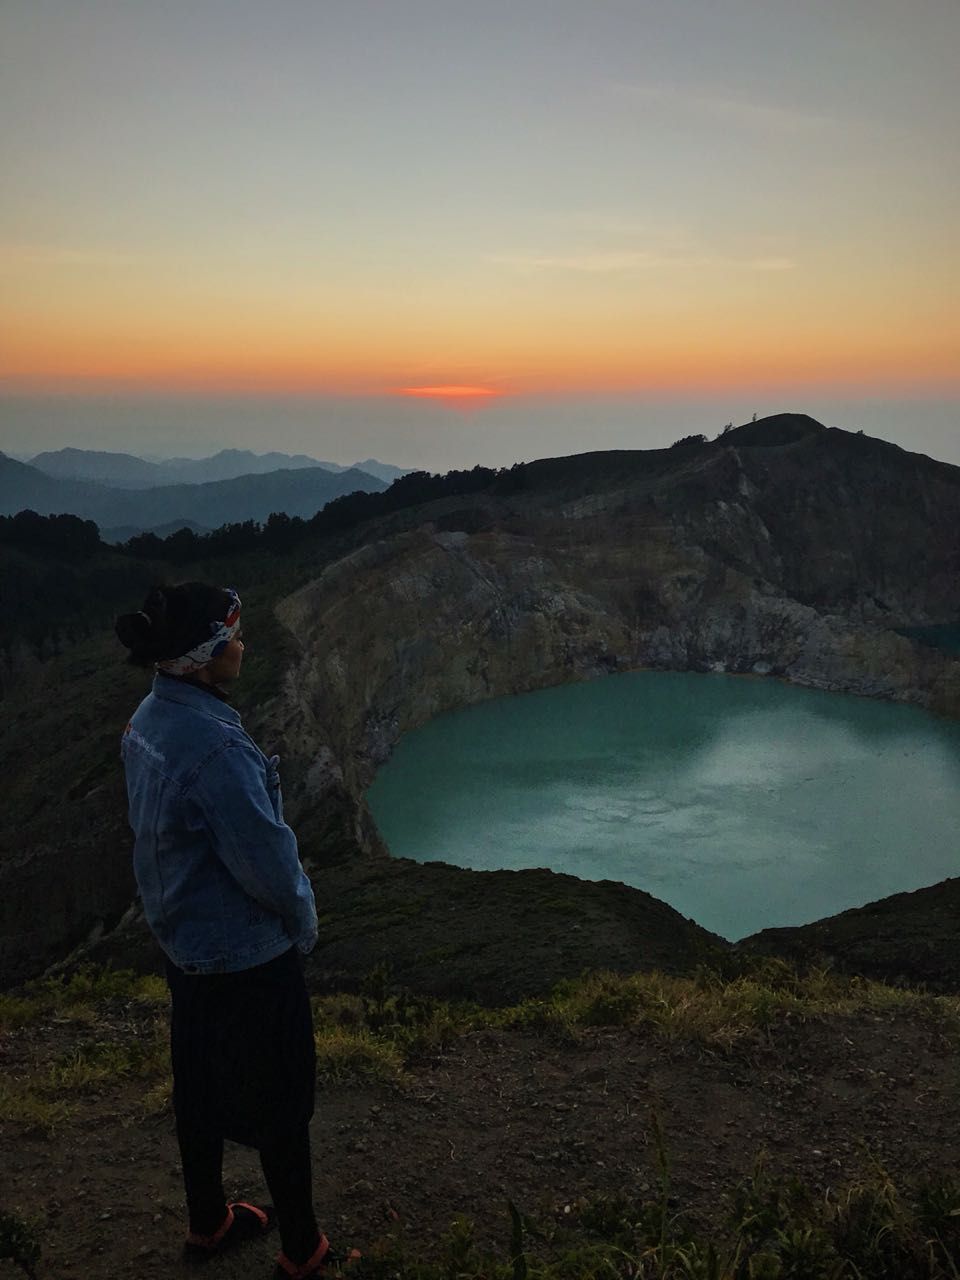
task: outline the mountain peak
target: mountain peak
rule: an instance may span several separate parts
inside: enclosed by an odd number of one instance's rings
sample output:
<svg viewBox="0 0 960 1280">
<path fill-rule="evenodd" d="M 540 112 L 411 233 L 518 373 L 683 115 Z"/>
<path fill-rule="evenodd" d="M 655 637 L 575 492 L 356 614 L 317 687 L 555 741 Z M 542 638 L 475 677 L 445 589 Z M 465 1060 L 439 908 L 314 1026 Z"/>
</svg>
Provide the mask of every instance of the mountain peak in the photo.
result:
<svg viewBox="0 0 960 1280">
<path fill-rule="evenodd" d="M 758 446 L 772 447 L 794 443 L 809 436 L 826 432 L 829 428 L 807 414 L 797 413 L 779 413 L 754 420 L 725 432 L 722 437 L 723 442 L 745 447 Z"/>
</svg>

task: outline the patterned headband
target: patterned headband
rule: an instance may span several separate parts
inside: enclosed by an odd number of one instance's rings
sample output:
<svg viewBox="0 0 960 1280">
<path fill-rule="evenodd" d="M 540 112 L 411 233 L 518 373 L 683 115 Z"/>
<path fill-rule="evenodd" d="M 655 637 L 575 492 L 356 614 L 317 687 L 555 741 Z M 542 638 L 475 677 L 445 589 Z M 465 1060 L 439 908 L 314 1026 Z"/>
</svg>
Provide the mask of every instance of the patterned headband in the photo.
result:
<svg viewBox="0 0 960 1280">
<path fill-rule="evenodd" d="M 181 656 L 175 658 L 162 660 L 156 663 L 156 668 L 170 675 L 184 675 L 200 669 L 218 655 L 235 635 L 239 628 L 241 601 L 235 589 L 225 589 L 231 600 L 227 614 L 223 621 L 214 621 L 209 624 L 211 632 L 210 638 L 196 646 Z"/>
</svg>

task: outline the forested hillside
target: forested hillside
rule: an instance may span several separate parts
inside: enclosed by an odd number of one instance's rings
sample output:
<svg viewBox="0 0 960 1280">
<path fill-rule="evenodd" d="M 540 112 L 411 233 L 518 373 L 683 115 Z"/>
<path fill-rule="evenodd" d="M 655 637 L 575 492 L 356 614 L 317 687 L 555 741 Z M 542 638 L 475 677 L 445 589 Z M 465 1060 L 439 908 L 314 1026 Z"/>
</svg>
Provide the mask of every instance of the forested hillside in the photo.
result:
<svg viewBox="0 0 960 1280">
<path fill-rule="evenodd" d="M 138 601 L 154 583 L 209 572 L 218 580 L 243 582 L 251 573 L 245 558 L 283 556 L 313 537 L 343 533 L 364 521 L 435 498 L 476 492 L 492 485 L 499 473 L 483 467 L 436 477 L 423 472 L 408 473 L 380 493 L 355 492 L 338 497 L 308 519 L 276 511 L 262 523 L 252 520 L 227 524 L 204 536 L 183 528 L 163 540 L 152 533 L 137 535 L 118 548 L 101 541 L 96 523 L 71 515 L 43 516 L 28 510 L 0 518 L 0 699 L 15 679 L 45 660 L 61 653 L 73 644 L 111 626 L 114 616 Z"/>
</svg>

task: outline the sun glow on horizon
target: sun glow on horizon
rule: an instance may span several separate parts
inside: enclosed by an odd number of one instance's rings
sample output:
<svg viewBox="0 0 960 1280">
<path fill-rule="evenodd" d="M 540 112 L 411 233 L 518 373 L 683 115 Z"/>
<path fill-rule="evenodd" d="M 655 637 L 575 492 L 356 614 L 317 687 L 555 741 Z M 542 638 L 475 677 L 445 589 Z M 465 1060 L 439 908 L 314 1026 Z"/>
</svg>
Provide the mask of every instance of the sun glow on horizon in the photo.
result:
<svg viewBox="0 0 960 1280">
<path fill-rule="evenodd" d="M 398 393 L 405 396 L 425 398 L 446 399 L 470 399 L 494 397 L 504 394 L 504 392 L 487 387 L 472 385 L 449 384 L 445 385 L 410 387 L 400 388 Z"/>
<path fill-rule="evenodd" d="M 505 395 L 503 391 L 479 385 L 461 384 L 441 384 L 425 386 L 411 386 L 398 388 L 395 394 L 408 399 L 418 399 L 441 404 L 449 409 L 454 409 L 462 413 L 474 411 Z"/>
<path fill-rule="evenodd" d="M 495 386 L 452 380 L 418 384 L 401 382 L 401 367 L 426 359 L 427 350 L 385 326 L 375 346 L 343 341 L 339 349 L 324 342 L 318 358 L 316 338 L 273 328 L 268 320 L 241 339 L 212 320 L 210 332 L 183 335 L 157 315 L 151 334 L 122 334 L 119 321 L 96 332 L 16 333 L 11 324 L 0 362 L 0 385 L 8 392 L 46 393 L 64 389 L 93 394 L 106 390 L 224 394 L 320 395 L 378 397 L 475 409 L 530 395 L 672 394 L 778 385 L 821 387 L 840 385 L 867 390 L 926 387 L 938 393 L 958 390 L 957 337 L 950 329 L 904 335 L 850 320 L 845 327 L 784 322 L 771 315 L 764 331 L 754 317 L 732 320 L 722 335 L 703 323 L 677 321 L 660 329 L 599 321 L 589 334 L 517 324 L 509 333 L 475 326 L 446 351 L 438 350 L 441 334 L 429 347 L 433 365 L 484 364 L 497 370 Z"/>
</svg>

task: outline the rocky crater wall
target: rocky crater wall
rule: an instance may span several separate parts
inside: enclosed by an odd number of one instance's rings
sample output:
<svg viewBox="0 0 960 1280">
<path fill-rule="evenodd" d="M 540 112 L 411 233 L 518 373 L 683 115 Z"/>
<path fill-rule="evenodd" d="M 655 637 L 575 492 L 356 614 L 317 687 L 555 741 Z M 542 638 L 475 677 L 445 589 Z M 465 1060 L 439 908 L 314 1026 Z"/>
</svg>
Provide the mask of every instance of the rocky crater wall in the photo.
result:
<svg viewBox="0 0 960 1280">
<path fill-rule="evenodd" d="M 380 848 L 362 793 L 402 733 L 446 710 L 564 682 L 642 668 L 733 672 L 778 676 L 802 685 L 913 702 L 950 716 L 960 713 L 960 661 L 906 639 L 878 622 L 861 620 L 858 602 L 851 611 L 825 613 L 782 594 L 775 582 L 748 573 L 686 538 L 673 524 L 638 514 L 621 494 L 621 511 L 545 520 L 471 534 L 426 526 L 394 535 L 337 564 L 278 605 L 278 614 L 303 645 L 270 718 L 276 734 L 299 761 L 293 808 L 303 822 L 335 803 L 349 810 L 338 830 L 352 830 L 358 847 L 371 852 Z M 769 540 L 761 533 L 746 531 L 764 547 Z"/>
</svg>

